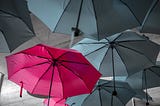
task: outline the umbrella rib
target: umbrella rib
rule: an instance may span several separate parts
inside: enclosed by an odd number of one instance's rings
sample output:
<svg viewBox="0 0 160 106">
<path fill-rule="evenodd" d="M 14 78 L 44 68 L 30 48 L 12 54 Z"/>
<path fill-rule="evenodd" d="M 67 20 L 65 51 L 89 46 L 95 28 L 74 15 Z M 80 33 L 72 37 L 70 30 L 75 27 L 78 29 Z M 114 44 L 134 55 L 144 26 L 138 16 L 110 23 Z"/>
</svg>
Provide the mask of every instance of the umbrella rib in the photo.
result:
<svg viewBox="0 0 160 106">
<path fill-rule="evenodd" d="M 60 76 L 61 84 L 62 82 L 62 88 L 64 92 L 63 82 L 60 71 L 59 67 L 57 67 L 59 76 Z M 64 97 L 64 93 L 63 91 L 63 95 Z M 66 97 L 65 96 L 65 98 L 66 98 Z"/>
<path fill-rule="evenodd" d="M 98 38 L 98 40 L 100 40 L 99 29 L 98 25 L 97 21 L 98 23 L 97 19 L 97 15 L 95 7 L 95 4 L 93 0 L 92 1 L 93 9 L 95 15 L 96 23 L 97 28 L 96 26 L 97 31 L 97 35 L 99 35 Z"/>
<path fill-rule="evenodd" d="M 69 51 L 68 51 L 64 53 L 57 58 L 58 61 L 60 58 L 63 58 L 61 57 L 69 53 L 73 53 Z"/>
<path fill-rule="evenodd" d="M 27 54 L 26 52 L 20 52 L 27 55 L 38 57 L 41 58 L 49 60 L 47 59 L 49 58 L 45 57 L 39 56 L 31 54 Z"/>
<path fill-rule="evenodd" d="M 87 56 L 101 49 L 105 47 L 107 45 L 105 45 L 101 47 L 83 56 Z"/>
<path fill-rule="evenodd" d="M 123 32 L 119 34 L 118 37 L 117 37 L 111 42 L 114 42 L 120 37 L 123 35 Z"/>
<path fill-rule="evenodd" d="M 140 54 L 140 55 L 144 56 L 153 64 L 154 64 L 150 59 L 150 58 L 145 55 L 142 55 L 144 54 L 136 50 L 123 45 L 119 44 L 119 46 L 120 46 L 133 51 Z M 117 52 L 119 51 L 117 50 L 116 48 Z"/>
<path fill-rule="evenodd" d="M 128 42 L 143 42 L 144 41 L 145 42 L 147 40 L 126 40 L 128 41 L 124 40 L 126 41 L 118 41 L 118 45 L 119 43 Z"/>
<path fill-rule="evenodd" d="M 137 17 L 132 10 L 124 1 L 120 0 L 130 11 L 135 18 L 139 24 L 140 26 L 141 24 L 141 23 L 139 19 Z"/>
<path fill-rule="evenodd" d="M 78 64 L 89 65 L 87 63 L 83 63 L 74 61 L 64 60 L 60 60 L 57 62 L 66 62 Z"/>
<path fill-rule="evenodd" d="M 144 25 L 148 18 L 151 13 L 156 6 L 156 5 L 159 1 L 160 0 L 155 0 L 151 5 L 147 13 L 146 12 L 146 16 L 145 16 L 141 26 L 143 27 L 140 29 L 143 29 Z"/>
<path fill-rule="evenodd" d="M 22 20 L 24 24 L 25 23 L 30 30 L 34 33 L 33 29 L 30 29 L 30 28 L 21 17 L 18 17 L 18 16 L 8 12 L 1 10 L 0 11 L 6 14 L 8 14 L 17 18 L 21 20 L 21 22 Z"/>
<path fill-rule="evenodd" d="M 79 77 L 77 78 L 80 78 L 85 84 L 85 86 L 86 84 L 87 86 L 86 82 L 84 82 L 82 77 L 77 74 L 79 73 L 75 73 L 73 70 L 61 63 L 60 62 L 61 65 L 70 71 L 75 75 Z M 87 87 L 89 91 L 90 91 L 88 87 L 88 85 Z"/>
<path fill-rule="evenodd" d="M 54 33 L 59 23 L 62 18 L 63 15 L 70 4 L 71 2 L 71 0 L 70 0 L 63 11 L 63 12 L 60 17 L 53 31 Z"/>
<path fill-rule="evenodd" d="M 33 90 L 32 89 L 32 93 L 33 93 L 35 89 L 38 84 L 38 83 L 44 75 L 48 72 L 52 65 L 51 63 L 50 65 L 47 69 L 41 76 L 41 78 L 40 76 Z"/>
<path fill-rule="evenodd" d="M 86 45 L 91 44 L 106 44 L 108 42 L 93 42 L 91 43 L 78 43 L 78 45 L 81 44 L 88 44 Z"/>
<path fill-rule="evenodd" d="M 87 101 L 87 100 L 92 93 L 93 94 L 96 90 L 95 88 L 91 93 L 91 94 L 87 96 L 84 100 L 83 103 L 86 101 Z"/>
<path fill-rule="evenodd" d="M 158 73 L 154 71 L 150 68 L 147 70 L 149 70 L 157 76 L 160 77 L 159 73 Z"/>
<path fill-rule="evenodd" d="M 28 68 L 40 65 L 47 63 L 51 63 L 47 61 L 48 62 L 44 62 L 36 64 L 29 66 L 21 68 L 22 69 Z"/>
<path fill-rule="evenodd" d="M 117 93 L 116 97 L 122 102 L 123 105 L 124 103 L 124 106 L 126 105 L 125 104 L 119 96 L 118 95 Z"/>
<path fill-rule="evenodd" d="M 52 58 L 53 59 L 55 59 L 52 54 L 48 49 L 46 46 L 44 46 L 46 50 L 47 50 L 49 54 Z"/>
<path fill-rule="evenodd" d="M 105 58 L 108 53 L 108 52 L 111 47 L 109 45 L 109 47 L 106 52 L 104 56 L 104 57 L 100 63 L 100 68 Z"/>
</svg>

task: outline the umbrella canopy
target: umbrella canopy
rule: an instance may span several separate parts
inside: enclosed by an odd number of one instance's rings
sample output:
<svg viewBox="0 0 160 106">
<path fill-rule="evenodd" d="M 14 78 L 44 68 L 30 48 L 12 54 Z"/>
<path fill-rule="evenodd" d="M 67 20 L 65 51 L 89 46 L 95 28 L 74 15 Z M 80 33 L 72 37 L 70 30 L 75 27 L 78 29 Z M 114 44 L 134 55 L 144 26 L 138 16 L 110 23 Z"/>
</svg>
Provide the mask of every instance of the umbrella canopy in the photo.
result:
<svg viewBox="0 0 160 106">
<path fill-rule="evenodd" d="M 148 67 L 152 66 L 156 61 L 158 53 L 159 53 L 160 47 L 159 45 L 151 41 L 147 38 L 145 36 L 141 36 L 138 34 L 134 32 L 127 31 L 125 32 L 119 33 L 106 38 L 99 41 L 94 40 L 86 38 L 82 40 L 72 47 L 72 49 L 75 49 L 81 52 L 103 75 L 104 76 L 119 76 L 124 75 L 122 76 L 128 75 L 132 75 L 132 74 L 137 72 L 139 69 L 141 70 Z"/>
<path fill-rule="evenodd" d="M 83 35 L 88 36 L 92 35 L 92 37 L 97 39 L 99 40 L 105 37 L 105 36 L 109 36 L 113 34 L 118 33 L 127 29 L 136 27 L 141 25 L 142 14 L 146 13 L 145 9 L 139 11 L 139 14 L 134 14 L 134 11 L 130 11 L 130 10 L 123 0 L 100 0 L 102 1 L 96 0 L 60 0 L 32 0 L 28 0 L 29 10 L 33 13 L 45 23 L 52 31 L 60 33 L 71 34 L 73 29 L 75 31 L 78 36 L 79 32 L 81 34 L 85 34 Z"/>
<path fill-rule="evenodd" d="M 89 94 L 82 94 L 84 95 L 80 95 L 67 98 L 66 103 L 67 104 L 70 106 L 81 106 L 83 102 L 85 99 Z"/>
<path fill-rule="evenodd" d="M 34 36 L 35 36 L 32 25 L 31 20 L 29 13 L 28 7 L 27 6 L 27 2 L 24 0 L 1 0 L 0 3 L 0 52 L 10 52 L 12 51 L 20 45 L 26 41 L 30 39 Z"/>
<path fill-rule="evenodd" d="M 135 93 L 132 89 L 128 84 L 124 82 L 120 82 L 116 81 L 116 84 L 117 94 L 113 94 L 114 89 L 113 88 L 113 81 L 110 81 L 100 80 L 100 83 L 99 84 L 87 98 L 86 96 L 86 98 L 82 104 L 82 106 L 125 106 L 130 99 L 135 95 Z"/>
<path fill-rule="evenodd" d="M 160 13 L 159 15 L 160 9 L 160 1 L 158 0 L 131 0 L 133 1 L 127 0 L 121 0 L 124 1 L 126 4 L 131 10 L 131 11 L 135 11 L 133 12 L 138 15 L 135 16 L 139 16 L 143 18 L 140 20 L 143 20 L 140 28 L 140 32 L 147 33 L 149 33 L 160 34 L 160 30 L 159 25 L 160 27 L 160 20 L 159 22 L 160 17 Z"/>
<path fill-rule="evenodd" d="M 65 103 L 66 100 L 65 99 L 57 98 L 51 98 L 50 102 L 48 106 L 70 106 L 66 104 Z M 45 104 L 47 105 L 45 106 L 47 106 L 48 100 L 49 99 L 45 99 L 43 102 Z"/>
<path fill-rule="evenodd" d="M 137 89 L 145 89 L 147 93 L 147 88 L 157 87 L 160 86 L 160 66 L 153 66 L 148 68 L 147 68 L 137 73 L 133 74 L 133 75 L 128 77 L 126 80 L 131 86 L 132 88 Z M 147 103 L 148 105 L 148 97 L 146 94 Z"/>
<path fill-rule="evenodd" d="M 76 51 L 68 49 L 63 49 L 51 47 L 41 44 L 37 45 L 6 57 L 7 63 L 8 72 L 8 76 L 9 80 L 10 80 L 21 86 L 22 86 L 28 91 L 33 94 L 47 95 L 54 97 L 65 98 L 76 95 L 81 94 L 90 93 L 92 90 L 95 84 L 101 75 L 82 55 L 82 54 Z"/>
</svg>

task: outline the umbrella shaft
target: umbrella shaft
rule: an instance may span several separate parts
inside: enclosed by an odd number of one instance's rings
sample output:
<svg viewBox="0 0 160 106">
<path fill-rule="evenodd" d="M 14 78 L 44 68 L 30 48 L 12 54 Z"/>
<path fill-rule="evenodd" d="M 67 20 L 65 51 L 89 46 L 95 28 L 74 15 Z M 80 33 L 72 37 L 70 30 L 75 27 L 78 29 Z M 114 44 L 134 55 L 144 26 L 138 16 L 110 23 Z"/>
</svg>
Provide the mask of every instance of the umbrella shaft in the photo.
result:
<svg viewBox="0 0 160 106">
<path fill-rule="evenodd" d="M 51 95 L 51 91 L 53 82 L 54 70 L 55 66 L 55 62 L 54 61 L 53 67 L 51 79 L 49 92 L 48 101 L 48 106 L 49 106 Z"/>
<path fill-rule="evenodd" d="M 76 26 L 77 29 L 79 25 L 79 23 L 80 17 L 82 8 L 83 0 L 81 0 L 81 4 L 80 4 L 78 16 Z"/>
</svg>

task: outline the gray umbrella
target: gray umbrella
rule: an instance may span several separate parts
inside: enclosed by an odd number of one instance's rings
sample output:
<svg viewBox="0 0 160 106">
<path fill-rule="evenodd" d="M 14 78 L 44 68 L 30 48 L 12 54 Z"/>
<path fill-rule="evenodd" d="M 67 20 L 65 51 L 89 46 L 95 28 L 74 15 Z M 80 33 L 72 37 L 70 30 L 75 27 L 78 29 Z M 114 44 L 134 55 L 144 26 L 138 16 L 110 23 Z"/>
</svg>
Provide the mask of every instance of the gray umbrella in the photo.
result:
<svg viewBox="0 0 160 106">
<path fill-rule="evenodd" d="M 93 91 L 84 101 L 81 106 L 125 106 L 130 99 L 135 95 L 135 93 L 132 89 L 128 84 L 124 82 L 120 82 L 116 81 L 116 88 L 117 92 L 115 95 L 113 85 L 113 81 L 100 80 L 100 83 L 99 84 Z"/>
<path fill-rule="evenodd" d="M 147 95 L 147 88 L 157 87 L 160 86 L 160 66 L 154 66 L 147 68 L 137 73 L 133 74 L 133 75 L 128 77 L 126 80 L 131 86 L 132 88 L 137 89 L 145 89 L 146 91 L 146 93 Z M 148 96 L 146 95 L 146 97 L 147 101 L 146 104 L 150 104 L 148 102 Z"/>
<path fill-rule="evenodd" d="M 158 53 L 159 53 L 160 47 L 159 45 L 151 41 L 147 38 L 145 36 L 141 36 L 138 34 L 134 32 L 127 31 L 125 32 L 119 33 L 106 38 L 99 41 L 86 38 L 82 40 L 72 47 L 72 49 L 75 49 L 81 52 L 104 76 L 110 76 L 114 75 L 115 76 L 119 76 L 123 75 L 124 76 L 131 75 L 139 70 L 152 66 L 156 61 Z"/>
<path fill-rule="evenodd" d="M 145 9 L 139 10 L 139 14 L 134 14 L 134 11 L 131 11 L 123 0 L 72 0 L 28 0 L 28 3 L 30 11 L 32 12 L 40 19 L 54 32 L 69 34 L 71 34 L 73 29 L 76 33 L 74 34 L 77 35 L 80 33 L 91 37 L 90 35 L 95 38 L 99 40 L 105 37 L 105 36 L 109 36 L 113 34 L 118 33 L 127 29 L 136 27 L 141 25 L 142 21 L 141 22 L 143 16 L 142 14 L 146 13 Z"/>
<path fill-rule="evenodd" d="M 12 51 L 20 45 L 26 41 L 30 39 L 34 36 L 35 36 L 34 33 L 30 17 L 29 12 L 27 6 L 27 2 L 24 0 L 0 0 L 0 52 L 10 52 Z"/>
<path fill-rule="evenodd" d="M 142 20 L 143 20 L 140 28 L 140 31 L 145 33 L 149 33 L 160 34 L 160 19 L 159 21 L 160 17 L 160 0 L 121 0 L 125 2 L 127 6 L 132 10 L 130 11 L 134 11 L 135 14 L 138 14 L 136 15 L 142 17 L 141 21 Z M 139 11 L 144 11 L 143 13 Z"/>
</svg>

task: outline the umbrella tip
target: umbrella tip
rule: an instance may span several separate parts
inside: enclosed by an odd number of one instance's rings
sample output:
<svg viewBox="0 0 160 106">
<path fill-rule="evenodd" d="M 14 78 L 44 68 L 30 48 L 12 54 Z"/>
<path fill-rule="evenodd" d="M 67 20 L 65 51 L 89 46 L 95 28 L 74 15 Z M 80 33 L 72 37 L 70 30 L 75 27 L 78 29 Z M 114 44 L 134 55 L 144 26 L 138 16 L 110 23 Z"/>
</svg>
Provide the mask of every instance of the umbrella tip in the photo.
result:
<svg viewBox="0 0 160 106">
<path fill-rule="evenodd" d="M 146 106 L 150 105 L 149 104 L 149 102 L 146 102 Z"/>
<path fill-rule="evenodd" d="M 113 91 L 112 94 L 114 96 L 118 95 L 117 94 L 117 91 Z"/>
<path fill-rule="evenodd" d="M 78 28 L 72 27 L 71 30 L 74 31 L 74 36 L 79 36 L 80 34 L 80 30 Z"/>
</svg>

